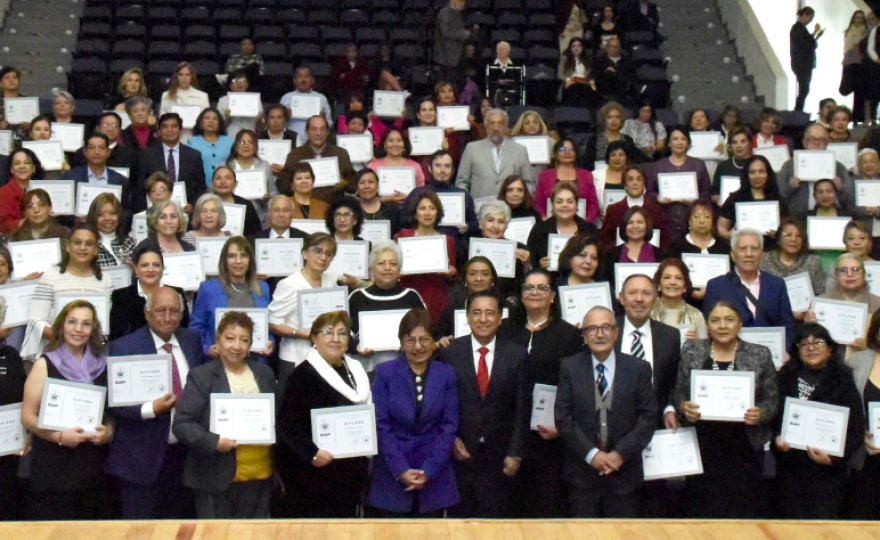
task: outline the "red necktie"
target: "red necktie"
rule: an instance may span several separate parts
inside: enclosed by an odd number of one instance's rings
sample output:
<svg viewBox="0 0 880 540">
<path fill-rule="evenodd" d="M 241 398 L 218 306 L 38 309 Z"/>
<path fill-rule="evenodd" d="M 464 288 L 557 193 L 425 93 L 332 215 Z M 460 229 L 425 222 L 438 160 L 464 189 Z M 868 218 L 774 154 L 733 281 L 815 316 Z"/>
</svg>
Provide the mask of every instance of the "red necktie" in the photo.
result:
<svg viewBox="0 0 880 540">
<path fill-rule="evenodd" d="M 172 392 L 178 399 L 182 393 L 183 387 L 179 371 L 172 350 L 172 345 L 169 343 L 165 343 L 162 348 L 172 356 Z"/>
<path fill-rule="evenodd" d="M 486 347 L 481 347 L 478 351 L 480 355 L 477 374 L 477 383 L 482 397 L 485 397 L 488 390 L 489 382 L 489 373 L 486 360 L 486 356 L 489 351 Z"/>
</svg>

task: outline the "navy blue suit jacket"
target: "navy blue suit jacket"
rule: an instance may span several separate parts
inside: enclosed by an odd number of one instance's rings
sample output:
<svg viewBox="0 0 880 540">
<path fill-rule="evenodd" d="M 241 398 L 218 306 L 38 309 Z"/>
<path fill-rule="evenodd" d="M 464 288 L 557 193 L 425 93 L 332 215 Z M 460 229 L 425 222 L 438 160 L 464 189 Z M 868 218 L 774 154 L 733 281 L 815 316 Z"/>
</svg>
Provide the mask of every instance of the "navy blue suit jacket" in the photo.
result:
<svg viewBox="0 0 880 540">
<path fill-rule="evenodd" d="M 128 178 L 117 172 L 112 170 L 108 167 L 106 170 L 108 184 L 122 186 L 122 198 L 120 202 L 124 208 L 129 208 L 131 194 L 129 184 Z M 88 182 L 88 166 L 80 166 L 73 168 L 64 174 L 63 180 L 73 180 L 77 182 Z M 128 174 L 134 174 L 131 170 Z"/>
<path fill-rule="evenodd" d="M 160 471 L 164 457 L 171 426 L 171 413 L 164 413 L 151 420 L 142 420 L 140 406 L 126 407 L 114 408 L 113 415 L 117 423 L 106 466 L 108 473 L 124 480 L 142 485 L 150 485 L 155 481 Z M 138 330 L 109 344 L 108 356 L 123 356 L 153 354 L 157 352 L 149 326 L 145 326 Z M 186 357 L 190 371 L 209 360 L 203 354 L 201 337 L 197 332 L 184 328 L 179 328 L 175 334 Z"/>
</svg>

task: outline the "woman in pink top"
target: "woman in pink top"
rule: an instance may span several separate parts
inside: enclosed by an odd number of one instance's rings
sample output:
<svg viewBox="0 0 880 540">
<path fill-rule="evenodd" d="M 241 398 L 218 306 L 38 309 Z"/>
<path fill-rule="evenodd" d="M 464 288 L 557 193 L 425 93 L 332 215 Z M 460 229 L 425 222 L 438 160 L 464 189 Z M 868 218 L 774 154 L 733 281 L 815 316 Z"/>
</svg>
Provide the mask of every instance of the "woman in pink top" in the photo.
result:
<svg viewBox="0 0 880 540">
<path fill-rule="evenodd" d="M 419 163 L 409 158 L 411 148 L 409 140 L 405 138 L 400 130 L 392 129 L 386 133 L 378 153 L 383 157 L 373 159 L 367 166 L 377 172 L 381 179 L 380 168 L 387 167 L 412 167 L 415 171 L 415 181 L 416 187 L 425 185 L 425 175 Z M 382 201 L 399 204 L 405 200 L 408 193 L 397 191 L 392 195 L 381 196 Z"/>
<path fill-rule="evenodd" d="M 547 204 L 554 186 L 559 182 L 564 181 L 576 182 L 581 199 L 586 201 L 586 215 L 582 217 L 589 223 L 594 223 L 600 215 L 600 207 L 595 188 L 592 173 L 585 169 L 575 167 L 577 158 L 575 145 L 571 140 L 563 139 L 554 145 L 552 162 L 553 167 L 544 171 L 539 174 L 535 195 L 536 206 L 543 216 L 548 216 Z"/>
<path fill-rule="evenodd" d="M 395 129 L 402 129 L 405 123 L 406 110 L 402 111 L 402 116 L 392 119 L 381 119 L 372 112 L 367 110 L 365 103 L 365 98 L 363 94 L 359 92 L 355 92 L 350 96 L 348 108 L 345 115 L 339 116 L 337 120 L 337 128 L 339 134 L 349 134 L 348 121 L 352 111 L 362 111 L 367 115 L 368 119 L 367 129 L 371 132 L 375 141 L 381 141 L 387 133 L 389 126 Z"/>
</svg>

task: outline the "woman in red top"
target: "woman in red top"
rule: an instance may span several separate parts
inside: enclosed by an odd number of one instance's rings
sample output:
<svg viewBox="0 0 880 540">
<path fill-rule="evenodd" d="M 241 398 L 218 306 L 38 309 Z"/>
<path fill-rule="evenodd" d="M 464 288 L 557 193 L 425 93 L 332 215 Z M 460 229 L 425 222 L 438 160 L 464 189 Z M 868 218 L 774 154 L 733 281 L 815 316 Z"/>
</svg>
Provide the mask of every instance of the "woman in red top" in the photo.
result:
<svg viewBox="0 0 880 540">
<path fill-rule="evenodd" d="M 0 190 L 0 232 L 10 234 L 19 228 L 25 219 L 21 206 L 21 200 L 29 188 L 31 178 L 42 178 L 43 170 L 39 160 L 35 154 L 29 149 L 21 148 L 14 151 L 9 158 L 10 166 L 10 180 Z"/>
<path fill-rule="evenodd" d="M 767 107 L 761 110 L 755 122 L 756 133 L 752 138 L 752 147 L 755 148 L 767 146 L 788 145 L 791 153 L 792 150 L 791 146 L 786 138 L 775 133 L 778 125 L 777 112 L 775 109 Z"/>
<path fill-rule="evenodd" d="M 576 147 L 570 139 L 563 139 L 554 145 L 552 160 L 553 167 L 541 172 L 538 176 L 538 182 L 535 194 L 535 202 L 536 206 L 543 216 L 548 216 L 547 203 L 550 198 L 553 188 L 558 182 L 569 181 L 577 184 L 580 197 L 586 201 L 586 214 L 581 216 L 589 223 L 594 223 L 601 213 L 592 174 L 590 171 L 576 166 L 577 158 L 577 152 Z"/>
</svg>

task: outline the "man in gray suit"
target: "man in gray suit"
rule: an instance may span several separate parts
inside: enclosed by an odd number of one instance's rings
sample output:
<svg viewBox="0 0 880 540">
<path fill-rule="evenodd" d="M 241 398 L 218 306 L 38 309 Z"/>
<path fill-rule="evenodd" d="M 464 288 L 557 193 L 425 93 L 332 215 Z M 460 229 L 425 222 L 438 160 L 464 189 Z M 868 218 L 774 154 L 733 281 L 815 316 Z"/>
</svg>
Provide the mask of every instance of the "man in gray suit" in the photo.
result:
<svg viewBox="0 0 880 540">
<path fill-rule="evenodd" d="M 462 13 L 465 6 L 465 0 L 450 0 L 450 3 L 438 12 L 435 21 L 435 35 L 433 59 L 434 65 L 438 70 L 441 80 L 446 80 L 455 84 L 459 78 L 456 69 L 462 56 L 464 44 L 471 36 L 471 30 L 465 29 L 462 17 Z"/>
<path fill-rule="evenodd" d="M 509 118 L 506 112 L 498 108 L 490 110 L 485 116 L 484 121 L 487 132 L 487 138 L 469 143 L 465 148 L 456 180 L 456 186 L 469 190 L 473 198 L 496 197 L 504 180 L 511 175 L 520 176 L 525 182 L 530 192 L 535 193 L 536 180 L 532 175 L 527 149 L 509 138 Z"/>
</svg>

